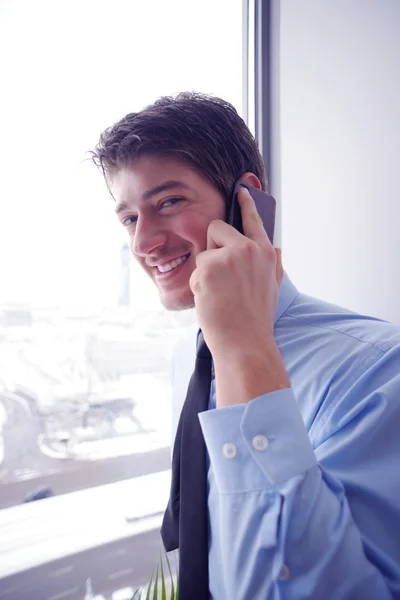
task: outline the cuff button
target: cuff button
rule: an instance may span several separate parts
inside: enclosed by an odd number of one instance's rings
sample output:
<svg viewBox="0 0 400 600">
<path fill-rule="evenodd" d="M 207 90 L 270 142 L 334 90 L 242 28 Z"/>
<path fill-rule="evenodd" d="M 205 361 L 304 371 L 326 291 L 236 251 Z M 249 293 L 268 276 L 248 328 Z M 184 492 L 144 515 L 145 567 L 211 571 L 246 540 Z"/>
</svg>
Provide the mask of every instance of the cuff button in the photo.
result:
<svg viewBox="0 0 400 600">
<path fill-rule="evenodd" d="M 257 435 L 253 438 L 252 443 L 253 447 L 258 451 L 263 451 L 267 449 L 269 444 L 268 439 L 263 435 Z"/>
</svg>

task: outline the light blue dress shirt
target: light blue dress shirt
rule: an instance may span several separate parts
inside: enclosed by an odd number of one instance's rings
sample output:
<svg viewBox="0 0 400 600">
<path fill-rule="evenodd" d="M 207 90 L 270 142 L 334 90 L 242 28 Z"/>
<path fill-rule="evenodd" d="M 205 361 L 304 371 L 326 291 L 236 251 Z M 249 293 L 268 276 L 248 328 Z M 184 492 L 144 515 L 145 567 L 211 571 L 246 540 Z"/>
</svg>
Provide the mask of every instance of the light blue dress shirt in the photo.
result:
<svg viewBox="0 0 400 600">
<path fill-rule="evenodd" d="M 199 415 L 208 453 L 209 563 L 210 597 L 216 600 L 375 600 L 400 599 L 400 327 L 358 315 L 299 293 L 285 274 L 281 289 L 275 322 L 275 335 L 291 382 L 292 388 L 270 393 L 243 404 L 217 410 L 214 381 L 211 390 L 209 410 Z"/>
</svg>

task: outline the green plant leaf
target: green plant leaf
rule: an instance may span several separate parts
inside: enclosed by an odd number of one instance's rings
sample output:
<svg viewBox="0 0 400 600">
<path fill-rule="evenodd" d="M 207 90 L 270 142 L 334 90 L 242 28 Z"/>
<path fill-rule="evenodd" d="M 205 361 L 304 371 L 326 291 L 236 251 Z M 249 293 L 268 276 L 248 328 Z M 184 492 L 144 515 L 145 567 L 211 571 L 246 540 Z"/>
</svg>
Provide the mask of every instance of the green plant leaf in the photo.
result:
<svg viewBox="0 0 400 600">
<path fill-rule="evenodd" d="M 147 587 L 142 587 L 136 590 L 130 600 L 143 600 L 145 590 L 146 594 L 145 600 L 160 600 L 174 600 L 178 600 L 178 569 L 176 565 L 176 580 L 174 583 L 174 578 L 172 574 L 171 564 L 167 553 L 164 549 L 160 551 L 159 561 L 155 569 L 153 571 Z M 171 589 L 169 594 L 167 596 L 167 586 L 166 586 L 168 574 L 171 582 Z M 174 551 L 175 561 L 177 563 L 176 553 Z M 165 568 L 164 561 L 165 560 L 167 569 Z"/>
<path fill-rule="evenodd" d="M 153 595 L 153 600 L 158 600 L 158 572 L 159 568 L 157 564 L 154 582 Z"/>
<path fill-rule="evenodd" d="M 179 571 L 177 561 L 177 557 L 176 553 L 174 553 L 175 559 L 176 572 L 177 576 L 176 581 L 176 596 L 175 600 L 178 600 L 179 581 Z"/>
<path fill-rule="evenodd" d="M 174 582 L 171 569 L 170 563 L 167 552 L 165 552 L 165 556 L 168 568 L 171 581 L 171 599 L 169 600 L 176 600 L 177 598 L 177 591 L 175 596 L 175 591 Z"/>
<path fill-rule="evenodd" d="M 151 600 L 150 596 L 151 590 L 151 586 L 153 581 L 154 573 L 154 571 L 151 576 L 151 578 L 148 587 L 146 596 L 146 600 Z"/>
<path fill-rule="evenodd" d="M 161 580 L 161 600 L 167 600 L 166 594 L 166 590 L 164 574 L 163 565 L 163 557 L 161 553 L 160 554 L 160 560 Z"/>
</svg>

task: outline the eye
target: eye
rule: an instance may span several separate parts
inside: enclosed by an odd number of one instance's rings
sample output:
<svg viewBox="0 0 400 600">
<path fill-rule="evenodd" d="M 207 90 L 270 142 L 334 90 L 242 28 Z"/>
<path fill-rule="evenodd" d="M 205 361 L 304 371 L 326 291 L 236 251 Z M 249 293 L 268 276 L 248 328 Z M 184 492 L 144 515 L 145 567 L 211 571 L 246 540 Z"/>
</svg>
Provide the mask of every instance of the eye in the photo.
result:
<svg viewBox="0 0 400 600">
<path fill-rule="evenodd" d="M 122 225 L 125 227 L 127 227 L 137 222 L 137 216 L 130 216 L 122 220 Z"/>
<path fill-rule="evenodd" d="M 183 198 L 181 197 L 174 197 L 164 200 L 160 205 L 160 209 L 168 207 L 174 205 L 183 200 Z"/>
</svg>

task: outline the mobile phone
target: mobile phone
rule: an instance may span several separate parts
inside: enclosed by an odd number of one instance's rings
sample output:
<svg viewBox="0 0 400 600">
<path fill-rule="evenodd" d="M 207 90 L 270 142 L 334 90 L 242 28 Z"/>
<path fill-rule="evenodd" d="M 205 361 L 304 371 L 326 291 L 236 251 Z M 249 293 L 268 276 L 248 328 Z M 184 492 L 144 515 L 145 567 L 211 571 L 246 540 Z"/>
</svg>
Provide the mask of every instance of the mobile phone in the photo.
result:
<svg viewBox="0 0 400 600">
<path fill-rule="evenodd" d="M 244 182 L 238 181 L 235 186 L 232 196 L 231 204 L 228 213 L 227 222 L 243 234 L 243 229 L 241 213 L 241 209 L 237 197 L 240 187 L 244 187 L 247 188 L 255 203 L 258 212 L 262 220 L 266 232 L 271 243 L 274 244 L 274 235 L 276 211 L 276 200 L 270 195 L 265 192 L 254 187 Z"/>
</svg>

